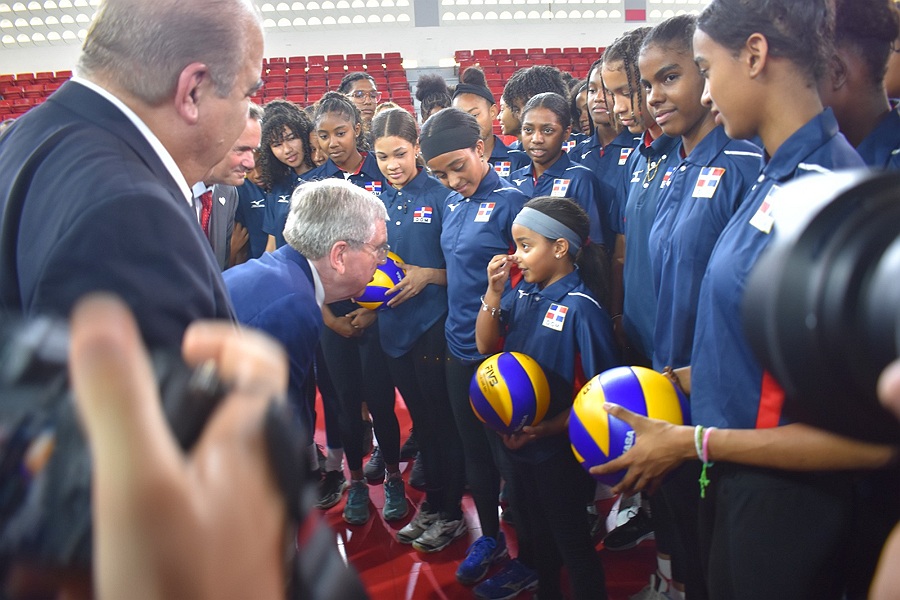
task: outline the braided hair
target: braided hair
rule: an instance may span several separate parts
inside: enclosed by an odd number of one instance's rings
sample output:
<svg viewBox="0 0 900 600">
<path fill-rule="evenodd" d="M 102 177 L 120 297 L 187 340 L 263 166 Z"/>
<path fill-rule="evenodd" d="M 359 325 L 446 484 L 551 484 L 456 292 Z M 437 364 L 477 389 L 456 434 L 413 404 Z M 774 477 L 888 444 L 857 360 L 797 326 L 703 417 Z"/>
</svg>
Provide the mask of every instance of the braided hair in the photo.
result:
<svg viewBox="0 0 900 600">
<path fill-rule="evenodd" d="M 370 148 L 366 136 L 366 128 L 363 122 L 359 111 L 350 99 L 342 93 L 333 91 L 328 91 L 316 105 L 315 116 L 313 122 L 317 128 L 327 114 L 340 114 L 353 124 L 354 128 L 359 124 L 359 133 L 356 138 L 356 147 L 358 151 L 365 152 Z"/>
<path fill-rule="evenodd" d="M 612 65 L 618 62 L 622 62 L 629 86 L 629 93 L 632 104 L 632 117 L 635 118 L 634 107 L 642 107 L 644 102 L 643 90 L 640 82 L 641 78 L 638 63 L 639 52 L 644 39 L 651 29 L 650 27 L 639 27 L 624 34 L 615 40 L 605 51 L 602 58 L 604 66 L 609 70 L 613 70 Z M 609 104 L 604 83 L 604 100 Z"/>
</svg>

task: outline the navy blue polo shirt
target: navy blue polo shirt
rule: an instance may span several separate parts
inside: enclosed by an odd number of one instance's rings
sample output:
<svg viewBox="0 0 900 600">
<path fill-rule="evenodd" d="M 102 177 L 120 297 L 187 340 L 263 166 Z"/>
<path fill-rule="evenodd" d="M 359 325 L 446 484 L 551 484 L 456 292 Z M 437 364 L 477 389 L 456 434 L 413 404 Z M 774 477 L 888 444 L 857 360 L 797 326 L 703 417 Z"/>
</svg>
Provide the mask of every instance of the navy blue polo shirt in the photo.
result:
<svg viewBox="0 0 900 600">
<path fill-rule="evenodd" d="M 575 396 L 585 382 L 597 374 L 619 364 L 617 346 L 614 338 L 611 318 L 606 309 L 598 303 L 583 282 L 578 269 L 541 290 L 536 283 L 527 283 L 523 280 L 501 302 L 503 312 L 501 317 L 505 332 L 504 351 L 516 351 L 528 355 L 540 365 L 548 379 L 551 397 L 550 406 L 544 419 L 549 419 L 570 408 Z M 535 462 L 559 451 L 570 451 L 567 433 L 539 439 L 512 453 L 518 458 Z"/>
<path fill-rule="evenodd" d="M 258 258 L 264 253 L 267 245 L 268 235 L 263 229 L 266 207 L 267 194 L 265 190 L 246 178 L 242 185 L 237 187 L 238 203 L 235 215 L 235 221 L 242 224 L 248 230 L 249 242 L 249 249 L 248 258 Z"/>
<path fill-rule="evenodd" d="M 642 142 L 628 160 L 631 177 L 628 183 L 628 192 L 620 231 L 625 237 L 625 257 L 623 281 L 624 289 L 623 323 L 630 342 L 637 351 L 649 358 L 652 354 L 657 306 L 650 261 L 649 240 L 650 230 L 656 215 L 659 197 L 666 188 L 674 170 L 680 161 L 681 139 L 662 135 L 648 146 Z"/>
<path fill-rule="evenodd" d="M 487 266 L 493 255 L 510 253 L 516 247 L 511 232 L 512 222 L 529 198 L 492 170 L 488 171 L 471 198 L 464 198 L 457 192 L 452 192 L 446 200 L 441 239 L 447 270 L 449 310 L 445 330 L 449 349 L 453 355 L 462 360 L 482 360 L 486 356 L 478 352 L 475 339 L 475 322 L 481 306 L 480 298 L 487 289 Z"/>
<path fill-rule="evenodd" d="M 877 126 L 859 145 L 856 149 L 867 165 L 872 167 L 895 170 L 900 169 L 900 108 L 894 108 L 880 120 Z"/>
<path fill-rule="evenodd" d="M 400 190 L 389 185 L 380 195 L 388 212 L 387 230 L 389 243 L 393 251 L 406 263 L 420 267 L 446 269 L 446 264 L 441 246 L 441 232 L 446 199 L 450 191 L 436 179 L 421 170 L 417 176 Z M 399 357 L 409 352 L 413 345 L 424 333 L 447 313 L 447 287 L 429 283 L 420 293 L 397 306 L 382 311 L 379 316 L 382 349 L 391 357 Z"/>
<path fill-rule="evenodd" d="M 590 170 L 583 166 L 572 162 L 564 151 L 559 158 L 543 172 L 536 182 L 531 164 L 514 172 L 510 181 L 529 198 L 548 196 L 572 199 L 584 209 L 590 220 L 590 236 L 593 241 L 604 244 L 608 250 L 614 242 L 614 237 L 605 218 L 613 192 L 611 188 L 602 185 Z"/>
<path fill-rule="evenodd" d="M 274 236 L 276 241 L 276 248 L 280 248 L 286 244 L 283 233 L 290 207 L 291 196 L 295 188 L 301 183 L 302 179 L 292 171 L 288 177 L 274 184 L 266 196 L 263 224 L 263 230 L 265 234 Z"/>
<path fill-rule="evenodd" d="M 501 178 L 509 180 L 513 172 L 525 166 L 530 164 L 531 160 L 525 152 L 520 149 L 512 149 L 503 143 L 502 139 L 495 135 L 494 138 L 494 147 L 491 156 L 488 161 Z"/>
<path fill-rule="evenodd" d="M 703 139 L 673 172 L 666 188 L 660 198 L 656 216 L 649 236 L 649 248 L 657 306 L 653 343 L 653 368 L 659 370 L 666 366 L 678 368 L 690 365 L 697 303 L 700 286 L 710 254 L 721 232 L 740 205 L 759 174 L 763 154 L 761 149 L 747 141 L 730 139 L 719 125 Z"/>
<path fill-rule="evenodd" d="M 738 428 L 766 428 L 782 424 L 783 391 L 757 361 L 744 335 L 741 314 L 742 298 L 748 275 L 761 253 L 768 246 L 775 225 L 770 194 L 788 181 L 810 173 L 863 166 L 863 161 L 840 132 L 831 109 L 826 109 L 789 137 L 768 161 L 740 207 L 721 234 L 710 258 L 705 276 L 701 285 L 692 358 L 691 403 L 693 422 L 707 426 Z"/>
<path fill-rule="evenodd" d="M 586 139 L 590 137 L 588 134 L 573 132 L 566 141 L 563 145 L 563 151 L 567 153 L 573 149 L 580 143 Z"/>
</svg>

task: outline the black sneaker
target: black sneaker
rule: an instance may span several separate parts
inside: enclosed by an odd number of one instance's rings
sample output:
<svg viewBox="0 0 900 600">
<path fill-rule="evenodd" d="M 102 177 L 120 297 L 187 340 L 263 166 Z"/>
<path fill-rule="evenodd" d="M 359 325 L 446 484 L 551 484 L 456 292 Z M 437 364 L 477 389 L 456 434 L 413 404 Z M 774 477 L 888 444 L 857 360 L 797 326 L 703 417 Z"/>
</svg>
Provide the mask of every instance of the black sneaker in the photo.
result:
<svg viewBox="0 0 900 600">
<path fill-rule="evenodd" d="M 605 548 L 611 551 L 617 551 L 630 549 L 635 547 L 643 541 L 650 539 L 654 539 L 654 532 L 652 522 L 648 513 L 642 506 L 635 515 L 630 520 L 609 532 L 603 539 L 603 543 Z"/>
<path fill-rule="evenodd" d="M 426 489 L 426 481 L 424 468 L 424 464 L 421 459 L 421 455 L 419 452 L 416 456 L 409 478 L 409 485 L 417 489 L 422 490 Z"/>
<path fill-rule="evenodd" d="M 364 468 L 364 475 L 368 483 L 373 484 L 379 484 L 383 482 L 385 478 L 385 464 L 383 456 L 379 447 L 376 446 Z"/>
<path fill-rule="evenodd" d="M 411 427 L 409 436 L 400 449 L 400 460 L 409 460 L 416 456 L 419 450 L 418 444 L 415 438 L 415 430 Z"/>
<path fill-rule="evenodd" d="M 327 509 L 336 505 L 340 500 L 344 491 L 349 485 L 342 471 L 335 470 L 327 472 L 319 482 L 319 499 L 315 506 L 320 509 Z"/>
</svg>

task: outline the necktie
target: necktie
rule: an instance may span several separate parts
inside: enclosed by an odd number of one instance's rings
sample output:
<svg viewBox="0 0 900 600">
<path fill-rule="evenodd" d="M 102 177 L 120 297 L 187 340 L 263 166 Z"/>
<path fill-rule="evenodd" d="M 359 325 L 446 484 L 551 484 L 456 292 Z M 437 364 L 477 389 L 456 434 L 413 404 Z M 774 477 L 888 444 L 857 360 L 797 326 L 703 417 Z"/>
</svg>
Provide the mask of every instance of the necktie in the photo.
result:
<svg viewBox="0 0 900 600">
<path fill-rule="evenodd" d="M 200 196 L 201 205 L 200 218 L 200 224 L 203 231 L 206 236 L 209 237 L 209 224 L 212 206 L 212 191 L 208 190 Z"/>
</svg>

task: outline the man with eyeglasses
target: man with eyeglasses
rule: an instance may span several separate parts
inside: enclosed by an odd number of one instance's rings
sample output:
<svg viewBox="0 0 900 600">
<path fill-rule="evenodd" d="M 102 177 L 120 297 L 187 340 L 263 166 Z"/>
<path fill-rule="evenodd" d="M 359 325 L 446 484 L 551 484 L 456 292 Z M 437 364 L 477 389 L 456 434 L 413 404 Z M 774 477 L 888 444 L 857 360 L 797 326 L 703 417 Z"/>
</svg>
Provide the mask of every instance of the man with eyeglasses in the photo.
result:
<svg viewBox="0 0 900 600">
<path fill-rule="evenodd" d="M 321 305 L 360 296 L 373 277 L 377 266 L 384 263 L 389 249 L 385 222 L 388 216 L 384 204 L 373 195 L 347 181 L 332 178 L 303 184 L 294 191 L 284 233 L 287 244 L 275 251 L 225 271 L 223 275 L 239 321 L 267 332 L 283 344 L 290 361 L 288 399 L 306 428 L 311 465 L 316 461 L 313 429 L 314 378 L 309 377 L 323 325 Z"/>
</svg>

